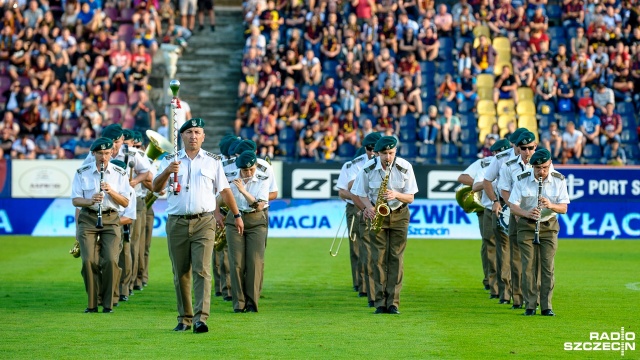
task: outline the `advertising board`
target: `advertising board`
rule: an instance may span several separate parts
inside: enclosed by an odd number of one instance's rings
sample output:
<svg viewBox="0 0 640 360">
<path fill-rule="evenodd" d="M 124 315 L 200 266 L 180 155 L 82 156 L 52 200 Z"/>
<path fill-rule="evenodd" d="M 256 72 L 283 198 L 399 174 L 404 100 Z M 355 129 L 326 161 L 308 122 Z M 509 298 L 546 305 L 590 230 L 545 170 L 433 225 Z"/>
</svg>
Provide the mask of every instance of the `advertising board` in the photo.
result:
<svg viewBox="0 0 640 360">
<path fill-rule="evenodd" d="M 40 198 L 69 197 L 71 194 L 71 187 L 75 172 L 82 165 L 82 160 L 13 160 L 11 175 L 12 179 L 11 194 L 12 198 Z"/>
</svg>

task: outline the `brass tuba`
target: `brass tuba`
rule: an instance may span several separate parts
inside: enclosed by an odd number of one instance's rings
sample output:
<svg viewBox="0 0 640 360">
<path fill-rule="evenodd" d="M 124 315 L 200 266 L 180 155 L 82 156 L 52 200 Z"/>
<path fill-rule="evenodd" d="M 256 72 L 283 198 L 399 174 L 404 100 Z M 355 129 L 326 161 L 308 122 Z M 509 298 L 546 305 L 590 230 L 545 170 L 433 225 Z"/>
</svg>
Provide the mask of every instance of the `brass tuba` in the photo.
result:
<svg viewBox="0 0 640 360">
<path fill-rule="evenodd" d="M 223 226 L 216 226 L 215 234 L 214 239 L 214 250 L 219 252 L 223 250 L 227 246 L 226 231 L 226 227 L 223 223 Z M 220 207 L 220 211 L 224 219 L 228 213 L 228 207 Z"/>
<path fill-rule="evenodd" d="M 390 177 L 392 164 L 389 162 L 387 162 L 387 168 L 385 172 L 385 176 L 380 186 L 375 206 L 376 214 L 374 218 L 371 223 L 371 231 L 378 232 L 381 230 L 383 218 L 389 216 L 391 212 L 391 210 L 384 198 L 387 192 L 389 179 Z"/>
<path fill-rule="evenodd" d="M 80 257 L 81 253 L 79 245 L 79 243 L 76 238 L 73 248 L 69 250 L 69 254 L 70 254 L 75 258 L 76 258 Z"/>
<path fill-rule="evenodd" d="M 168 140 L 158 133 L 152 130 L 147 130 L 146 134 L 150 141 L 145 153 L 145 154 L 151 161 L 155 161 L 163 155 L 173 152 L 173 146 Z M 146 208 L 149 209 L 158 198 L 158 194 L 153 192 L 149 191 L 145 197 Z"/>
<path fill-rule="evenodd" d="M 473 192 L 471 186 L 461 184 L 456 190 L 456 200 L 460 207 L 467 213 L 477 212 L 484 211 L 481 201 L 481 192 Z"/>
</svg>

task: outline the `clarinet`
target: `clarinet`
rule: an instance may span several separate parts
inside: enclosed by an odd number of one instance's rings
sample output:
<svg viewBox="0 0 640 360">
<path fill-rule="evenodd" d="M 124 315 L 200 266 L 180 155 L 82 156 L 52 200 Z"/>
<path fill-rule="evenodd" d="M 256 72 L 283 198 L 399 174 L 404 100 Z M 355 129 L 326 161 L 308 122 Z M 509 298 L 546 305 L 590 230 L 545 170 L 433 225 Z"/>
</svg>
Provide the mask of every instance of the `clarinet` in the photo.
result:
<svg viewBox="0 0 640 360">
<path fill-rule="evenodd" d="M 535 245 L 540 245 L 539 236 L 541 216 L 541 215 L 540 213 L 536 222 L 534 233 L 534 237 L 533 244 Z M 542 194 L 542 189 L 543 181 L 542 177 L 539 177 L 538 180 L 538 205 L 537 207 L 541 214 L 540 198 Z"/>
<path fill-rule="evenodd" d="M 98 205 L 98 217 L 96 227 L 97 229 L 101 229 L 105 226 L 103 226 L 102 211 L 102 200 Z M 102 190 L 102 185 L 104 181 L 104 162 L 101 162 L 100 173 L 100 193 L 104 195 L 103 191 Z"/>
</svg>

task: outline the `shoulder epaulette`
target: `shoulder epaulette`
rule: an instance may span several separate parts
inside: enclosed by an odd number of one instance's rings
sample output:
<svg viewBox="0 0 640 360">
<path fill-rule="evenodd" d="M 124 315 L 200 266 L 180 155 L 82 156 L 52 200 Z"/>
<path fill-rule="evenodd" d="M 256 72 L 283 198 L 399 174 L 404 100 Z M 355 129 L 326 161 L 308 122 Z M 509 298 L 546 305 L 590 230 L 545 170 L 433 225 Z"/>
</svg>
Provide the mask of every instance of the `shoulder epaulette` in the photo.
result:
<svg viewBox="0 0 640 360">
<path fill-rule="evenodd" d="M 86 166 L 85 166 L 77 170 L 78 175 L 79 174 L 89 169 L 90 169 L 90 167 L 92 166 L 88 165 Z"/>
<path fill-rule="evenodd" d="M 530 173 L 532 172 L 529 171 L 525 172 L 517 176 L 518 181 L 519 180 L 522 180 L 527 178 L 532 174 Z"/>
<path fill-rule="evenodd" d="M 482 162 L 480 163 L 482 168 L 488 167 L 491 163 L 491 161 L 486 160 L 482 160 L 484 161 L 480 161 Z"/>
<path fill-rule="evenodd" d="M 207 151 L 205 151 L 205 154 L 210 157 L 216 160 L 220 160 L 221 159 L 220 155 L 217 155 Z"/>
<path fill-rule="evenodd" d="M 258 164 L 257 168 L 263 172 L 265 172 L 266 174 L 267 168 L 267 167 L 261 164 Z"/>
<path fill-rule="evenodd" d="M 121 174 L 123 176 L 127 176 L 127 172 L 123 169 L 118 166 L 113 166 L 113 169 L 117 172 Z"/>
<path fill-rule="evenodd" d="M 396 163 L 395 166 L 398 170 L 404 174 L 406 174 L 408 171 L 408 169 L 403 168 L 403 167 Z"/>
<path fill-rule="evenodd" d="M 256 177 L 260 180 L 267 180 L 268 178 L 268 176 L 266 175 L 256 175 Z"/>
<path fill-rule="evenodd" d="M 365 160 L 365 157 L 357 157 L 357 158 L 352 160 L 351 163 L 355 163 L 354 164 L 359 162 Z"/>
<path fill-rule="evenodd" d="M 551 172 L 551 176 L 555 177 L 561 180 L 564 180 L 565 179 L 564 175 L 560 174 L 562 173 L 557 172 L 553 171 L 555 172 Z"/>
<path fill-rule="evenodd" d="M 222 162 L 223 167 L 224 167 L 231 164 L 236 160 L 234 159 L 227 159 Z"/>
<path fill-rule="evenodd" d="M 345 162 L 345 167 L 348 169 L 354 164 L 350 161 L 346 163 Z"/>
<path fill-rule="evenodd" d="M 504 157 L 509 155 L 509 153 L 507 152 L 503 152 L 503 153 L 496 155 L 496 159 L 500 159 Z"/>
<path fill-rule="evenodd" d="M 169 160 L 176 156 L 176 153 L 175 153 L 165 156 L 165 159 Z"/>
<path fill-rule="evenodd" d="M 232 172 L 226 173 L 225 172 L 225 176 L 229 178 L 230 177 L 237 175 L 238 170 L 237 172 L 237 170 Z"/>
<path fill-rule="evenodd" d="M 129 150 L 128 153 L 129 156 L 135 156 L 137 153 L 137 151 L 133 150 Z"/>
<path fill-rule="evenodd" d="M 363 170 L 367 173 L 368 173 L 373 170 L 374 170 L 377 164 L 377 157 L 372 164 L 368 167 Z"/>
<path fill-rule="evenodd" d="M 506 162 L 506 165 L 509 166 L 510 166 L 518 161 L 518 158 L 513 158 L 515 159 L 512 159 Z"/>
</svg>

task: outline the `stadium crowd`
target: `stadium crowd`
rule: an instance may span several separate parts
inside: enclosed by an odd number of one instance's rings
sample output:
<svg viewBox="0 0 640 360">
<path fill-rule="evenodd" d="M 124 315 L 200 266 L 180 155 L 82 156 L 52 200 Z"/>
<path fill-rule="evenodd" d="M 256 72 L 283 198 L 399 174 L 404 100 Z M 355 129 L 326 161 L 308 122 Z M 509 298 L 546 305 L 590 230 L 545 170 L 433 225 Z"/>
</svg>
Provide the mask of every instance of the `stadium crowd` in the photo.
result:
<svg viewBox="0 0 640 360">
<path fill-rule="evenodd" d="M 91 144 L 108 124 L 119 123 L 128 129 L 144 130 L 156 127 L 155 111 L 148 95 L 148 81 L 152 68 L 152 59 L 162 42 L 184 45 L 195 25 L 190 16 L 190 28 L 175 25 L 175 8 L 171 1 L 110 0 L 51 1 L 43 0 L 18 1 L 10 0 L 0 4 L 0 103 L 3 107 L 0 125 L 0 155 L 9 158 L 29 159 L 40 158 L 85 158 Z"/>
<path fill-rule="evenodd" d="M 635 103 L 640 97 L 640 3 L 634 0 L 566 0 L 559 2 L 544 0 L 461 0 L 451 7 L 431 1 L 356 0 L 278 1 L 251 0 L 244 3 L 244 17 L 247 28 L 235 130 L 237 135 L 256 140 L 261 156 L 279 154 L 289 158 L 316 159 L 351 158 L 365 136 L 376 131 L 399 138 L 399 156 L 413 160 L 448 164 L 469 163 L 488 154 L 491 143 L 523 126 L 537 134 L 539 144 L 552 152 L 554 158 L 566 163 L 617 164 L 638 163 L 640 158 Z"/>
</svg>

